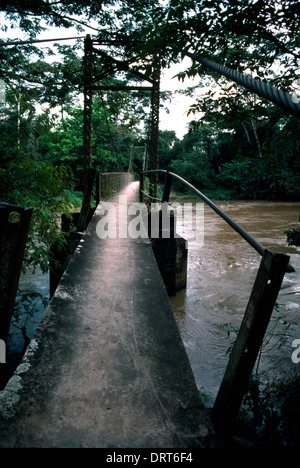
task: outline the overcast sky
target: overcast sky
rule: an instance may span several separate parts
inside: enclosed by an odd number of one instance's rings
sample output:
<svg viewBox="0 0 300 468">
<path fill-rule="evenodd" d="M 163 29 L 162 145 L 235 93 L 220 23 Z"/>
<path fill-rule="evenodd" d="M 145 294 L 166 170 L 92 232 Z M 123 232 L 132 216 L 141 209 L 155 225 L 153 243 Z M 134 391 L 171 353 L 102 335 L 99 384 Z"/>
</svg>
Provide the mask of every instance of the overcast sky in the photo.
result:
<svg viewBox="0 0 300 468">
<path fill-rule="evenodd" d="M 163 111 L 160 112 L 160 128 L 163 130 L 175 130 L 178 137 L 182 138 L 187 131 L 187 126 L 189 121 L 195 119 L 196 117 L 192 115 L 188 117 L 187 113 L 189 106 L 195 102 L 195 97 L 190 97 L 175 93 L 173 96 L 172 103 L 167 105 L 170 111 L 169 115 Z M 163 71 L 161 78 L 161 91 L 173 91 L 186 89 L 188 87 L 195 86 L 198 82 L 197 78 L 194 80 L 186 78 L 183 83 L 176 78 L 172 78 L 180 72 L 185 70 L 192 61 L 186 57 L 182 63 L 174 65 L 169 69 Z"/>
</svg>

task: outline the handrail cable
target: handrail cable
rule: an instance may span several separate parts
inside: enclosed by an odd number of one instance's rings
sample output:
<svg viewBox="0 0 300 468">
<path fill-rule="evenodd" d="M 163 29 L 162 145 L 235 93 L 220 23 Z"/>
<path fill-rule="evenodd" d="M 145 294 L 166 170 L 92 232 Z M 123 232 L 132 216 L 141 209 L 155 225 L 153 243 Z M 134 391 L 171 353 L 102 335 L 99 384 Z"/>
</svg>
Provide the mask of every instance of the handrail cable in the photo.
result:
<svg viewBox="0 0 300 468">
<path fill-rule="evenodd" d="M 242 237 L 243 237 L 262 257 L 265 251 L 265 247 L 261 244 L 252 236 L 244 229 L 230 217 L 219 207 L 193 185 L 180 176 L 172 172 L 166 170 L 160 169 L 155 170 L 151 170 L 141 172 L 146 175 L 154 172 L 168 175 L 175 178 L 181 182 L 193 191 L 197 195 L 208 205 L 221 217 Z M 149 198 L 154 198 L 142 191 L 140 191 Z"/>
<path fill-rule="evenodd" d="M 283 109 L 298 117 L 300 116 L 300 103 L 298 98 L 294 99 L 294 96 L 275 87 L 266 82 L 259 80 L 261 79 L 255 78 L 255 79 L 248 75 L 239 72 L 235 70 L 215 62 L 200 55 L 186 52 L 187 56 L 194 60 L 241 85 L 247 89 L 268 100 L 276 104 Z"/>
</svg>

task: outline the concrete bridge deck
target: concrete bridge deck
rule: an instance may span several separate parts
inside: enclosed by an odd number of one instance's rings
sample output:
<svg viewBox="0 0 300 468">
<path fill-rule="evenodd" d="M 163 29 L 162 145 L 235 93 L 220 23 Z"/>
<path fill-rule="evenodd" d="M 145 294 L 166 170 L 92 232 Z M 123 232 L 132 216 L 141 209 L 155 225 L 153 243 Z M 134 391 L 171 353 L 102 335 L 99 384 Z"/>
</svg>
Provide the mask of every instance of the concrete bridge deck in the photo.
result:
<svg viewBox="0 0 300 468">
<path fill-rule="evenodd" d="M 100 239 L 95 232 L 99 216 L 98 208 L 74 257 L 68 267 L 20 366 L 0 395 L 0 447 L 47 447 L 162 448 L 206 447 L 211 433 L 209 418 L 203 409 L 189 363 L 148 238 Z M 138 184 L 134 182 L 121 192 L 131 203 L 137 200 Z M 118 211 L 119 196 L 112 201 Z"/>
</svg>

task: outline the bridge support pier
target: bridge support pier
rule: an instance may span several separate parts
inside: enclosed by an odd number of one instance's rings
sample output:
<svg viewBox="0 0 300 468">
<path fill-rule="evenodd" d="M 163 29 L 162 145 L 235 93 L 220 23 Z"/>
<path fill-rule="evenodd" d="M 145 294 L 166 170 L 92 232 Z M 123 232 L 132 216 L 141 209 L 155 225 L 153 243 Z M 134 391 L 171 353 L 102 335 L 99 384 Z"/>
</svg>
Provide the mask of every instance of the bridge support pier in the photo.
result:
<svg viewBox="0 0 300 468">
<path fill-rule="evenodd" d="M 187 251 L 186 240 L 177 234 L 176 233 L 176 216 L 171 216 L 168 218 L 169 222 L 167 226 L 164 226 L 164 209 L 161 209 L 158 214 L 159 223 L 158 236 L 156 237 L 151 236 L 155 230 L 153 226 L 156 222 L 157 213 L 149 214 L 149 236 L 151 240 L 153 250 L 158 266 L 169 296 L 175 296 L 177 291 L 186 288 L 187 276 Z"/>
</svg>

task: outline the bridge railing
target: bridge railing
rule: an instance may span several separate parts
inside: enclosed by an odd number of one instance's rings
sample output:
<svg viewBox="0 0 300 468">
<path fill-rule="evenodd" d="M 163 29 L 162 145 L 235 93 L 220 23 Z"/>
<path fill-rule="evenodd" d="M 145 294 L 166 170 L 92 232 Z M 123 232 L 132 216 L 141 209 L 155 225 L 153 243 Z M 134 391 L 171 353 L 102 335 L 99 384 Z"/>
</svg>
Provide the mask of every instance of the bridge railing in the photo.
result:
<svg viewBox="0 0 300 468">
<path fill-rule="evenodd" d="M 107 200 L 117 193 L 124 187 L 133 181 L 133 174 L 129 172 L 122 172 L 100 173 L 95 168 L 90 168 L 87 174 L 87 178 L 78 224 L 78 230 L 82 232 L 86 229 L 91 210 L 91 205 L 93 194 L 93 190 L 95 190 L 95 196 L 96 208 L 101 200 Z"/>
<path fill-rule="evenodd" d="M 112 172 L 108 173 L 99 173 L 99 199 L 104 200 L 110 198 L 117 193 L 124 187 L 133 181 L 133 174 L 129 172 Z"/>
<path fill-rule="evenodd" d="M 262 245 L 214 203 L 194 186 L 177 174 L 164 170 L 157 170 L 153 171 L 145 171 L 140 174 L 140 202 L 144 201 L 145 197 L 156 202 L 158 200 L 145 193 L 145 177 L 154 172 L 164 175 L 163 194 L 159 201 L 168 203 L 171 190 L 172 180 L 176 179 L 185 185 L 208 205 L 236 231 L 240 236 L 260 254 L 262 258 L 244 316 L 239 329 L 214 405 L 212 413 L 212 421 L 216 432 L 228 434 L 232 431 L 244 396 L 247 391 L 250 378 L 270 320 L 271 316 L 289 261 L 289 256 L 284 254 L 271 252 Z"/>
</svg>

